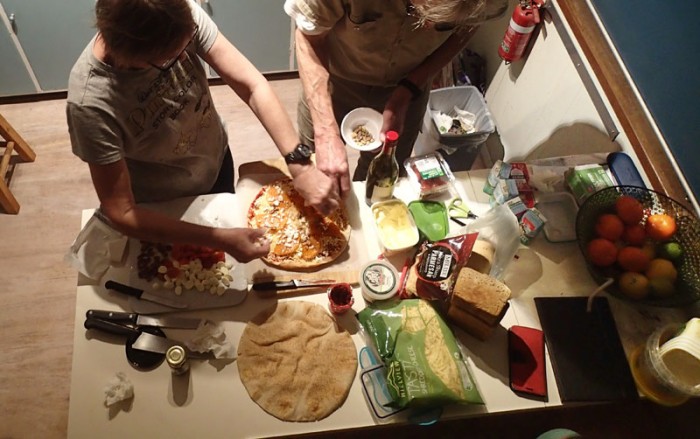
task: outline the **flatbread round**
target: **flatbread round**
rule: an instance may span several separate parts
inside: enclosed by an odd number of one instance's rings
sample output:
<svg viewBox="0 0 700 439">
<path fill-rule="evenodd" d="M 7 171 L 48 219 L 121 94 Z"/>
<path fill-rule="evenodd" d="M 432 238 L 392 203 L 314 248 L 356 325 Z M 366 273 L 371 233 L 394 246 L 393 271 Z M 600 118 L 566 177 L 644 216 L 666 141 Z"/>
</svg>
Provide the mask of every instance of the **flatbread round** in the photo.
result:
<svg viewBox="0 0 700 439">
<path fill-rule="evenodd" d="M 327 217 L 322 216 L 312 207 L 306 206 L 303 198 L 294 188 L 291 179 L 285 178 L 263 186 L 248 210 L 248 226 L 252 228 L 263 228 L 267 230 L 265 235 L 271 244 L 270 253 L 261 259 L 267 263 L 285 269 L 302 269 L 316 267 L 329 263 L 339 257 L 347 246 L 351 230 L 344 207 L 342 206 Z"/>
<path fill-rule="evenodd" d="M 284 421 L 316 421 L 327 417 L 343 404 L 355 379 L 357 368 L 357 351 L 349 333 L 337 327 L 334 321 L 322 306 L 308 302 L 300 301 L 289 301 L 276 304 L 262 312 L 248 323 L 239 342 L 237 365 L 242 382 L 251 398 L 266 412 Z"/>
</svg>

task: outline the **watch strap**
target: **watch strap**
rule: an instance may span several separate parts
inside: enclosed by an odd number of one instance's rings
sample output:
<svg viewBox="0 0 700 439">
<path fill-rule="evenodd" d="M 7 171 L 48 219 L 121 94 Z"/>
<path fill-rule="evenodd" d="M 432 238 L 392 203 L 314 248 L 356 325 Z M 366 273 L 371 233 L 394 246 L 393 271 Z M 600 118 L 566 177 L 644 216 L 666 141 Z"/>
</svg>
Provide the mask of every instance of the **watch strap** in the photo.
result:
<svg viewBox="0 0 700 439">
<path fill-rule="evenodd" d="M 419 87 L 413 82 L 407 78 L 402 78 L 398 83 L 398 85 L 403 87 L 407 89 L 411 92 L 412 96 L 412 100 L 416 100 L 423 94 L 423 90 Z"/>
<path fill-rule="evenodd" d="M 310 148 L 303 144 L 299 144 L 294 150 L 288 153 L 284 156 L 285 162 L 289 164 L 294 163 L 308 163 L 310 160 Z M 302 149 L 309 152 L 309 154 L 304 153 L 301 151 Z"/>
</svg>

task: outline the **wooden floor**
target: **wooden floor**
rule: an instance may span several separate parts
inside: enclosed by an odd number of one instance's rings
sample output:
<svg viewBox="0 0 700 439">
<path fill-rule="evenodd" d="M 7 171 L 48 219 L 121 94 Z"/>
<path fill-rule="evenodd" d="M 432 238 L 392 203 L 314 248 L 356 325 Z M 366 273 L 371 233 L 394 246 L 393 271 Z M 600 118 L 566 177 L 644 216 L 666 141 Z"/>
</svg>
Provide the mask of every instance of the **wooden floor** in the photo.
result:
<svg viewBox="0 0 700 439">
<path fill-rule="evenodd" d="M 22 207 L 18 216 L 0 213 L 0 365 L 0 438 L 61 438 L 66 436 L 68 415 L 75 299 L 77 273 L 62 259 L 79 230 L 81 210 L 98 206 L 87 166 L 71 153 L 64 110 L 65 99 L 0 106 L 0 112 L 28 142 L 37 154 L 37 162 L 15 165 L 10 187 Z M 568 427 L 593 437 L 689 437 L 699 430 L 684 417 L 697 416 L 697 403 L 673 411 L 642 402 L 621 407 L 593 409 L 562 409 L 540 414 L 530 412 L 461 421 L 457 423 L 442 423 L 428 429 L 403 429 L 403 437 L 418 437 L 430 434 L 440 437 L 498 437 L 533 438 L 549 428 Z M 278 157 L 273 144 L 253 115 L 228 88 L 216 85 L 212 89 L 218 110 L 227 123 L 235 164 Z M 298 79 L 273 81 L 273 86 L 295 122 L 299 84 Z M 386 435 L 384 428 L 368 436 Z M 350 164 L 354 164 L 356 155 L 351 155 Z"/>
</svg>

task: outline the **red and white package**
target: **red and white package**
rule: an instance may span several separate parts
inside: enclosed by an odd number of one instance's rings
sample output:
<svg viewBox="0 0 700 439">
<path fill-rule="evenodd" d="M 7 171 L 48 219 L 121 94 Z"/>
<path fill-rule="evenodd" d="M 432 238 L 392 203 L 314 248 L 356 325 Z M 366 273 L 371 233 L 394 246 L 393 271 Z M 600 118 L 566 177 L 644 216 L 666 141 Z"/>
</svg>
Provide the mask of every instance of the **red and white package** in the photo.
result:
<svg viewBox="0 0 700 439">
<path fill-rule="evenodd" d="M 479 233 L 471 233 L 447 238 L 434 242 L 424 242 L 421 247 L 413 265 L 409 268 L 405 289 L 405 298 L 416 296 L 428 300 L 447 301 L 452 290 L 460 269 L 465 266 L 471 254 L 472 248 Z"/>
</svg>

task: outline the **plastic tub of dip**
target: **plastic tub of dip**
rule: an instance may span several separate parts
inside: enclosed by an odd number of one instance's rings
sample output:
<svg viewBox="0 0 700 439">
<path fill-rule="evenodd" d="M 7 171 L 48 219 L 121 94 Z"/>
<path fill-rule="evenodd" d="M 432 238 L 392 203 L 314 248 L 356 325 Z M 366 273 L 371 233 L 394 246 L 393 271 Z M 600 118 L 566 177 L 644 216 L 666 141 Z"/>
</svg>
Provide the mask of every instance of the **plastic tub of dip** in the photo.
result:
<svg viewBox="0 0 700 439">
<path fill-rule="evenodd" d="M 372 302 L 391 299 L 396 296 L 399 288 L 399 274 L 392 264 L 384 260 L 375 260 L 364 265 L 360 271 L 360 282 L 362 294 L 366 302 Z"/>
<path fill-rule="evenodd" d="M 419 233 L 413 218 L 406 204 L 400 200 L 389 200 L 380 202 L 374 203 L 371 208 L 378 237 L 383 250 L 384 254 L 389 255 L 397 253 L 408 249 L 416 245 L 419 240 Z"/>
</svg>

